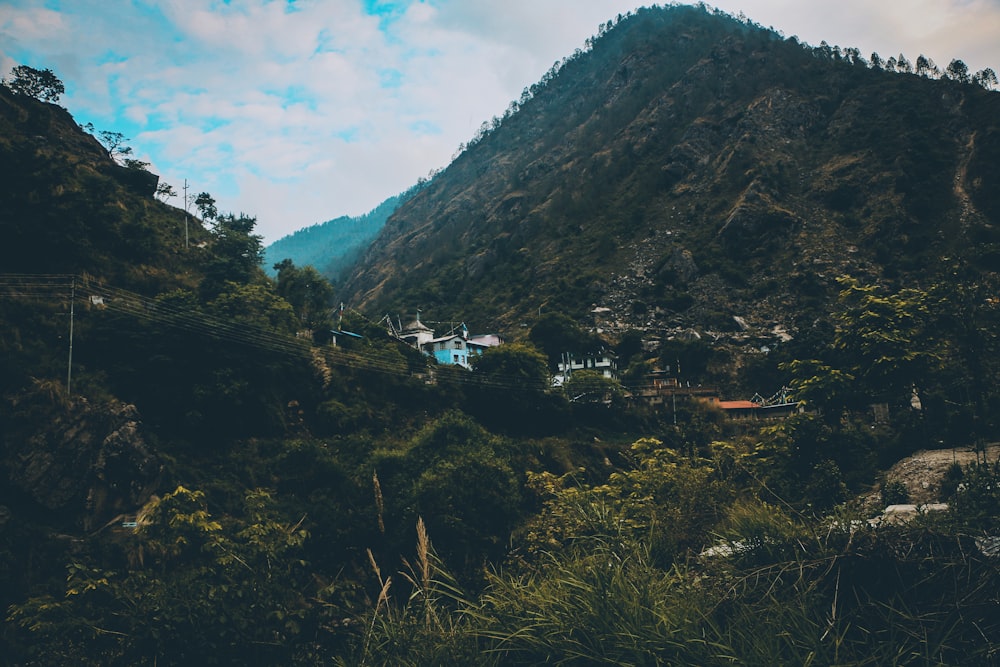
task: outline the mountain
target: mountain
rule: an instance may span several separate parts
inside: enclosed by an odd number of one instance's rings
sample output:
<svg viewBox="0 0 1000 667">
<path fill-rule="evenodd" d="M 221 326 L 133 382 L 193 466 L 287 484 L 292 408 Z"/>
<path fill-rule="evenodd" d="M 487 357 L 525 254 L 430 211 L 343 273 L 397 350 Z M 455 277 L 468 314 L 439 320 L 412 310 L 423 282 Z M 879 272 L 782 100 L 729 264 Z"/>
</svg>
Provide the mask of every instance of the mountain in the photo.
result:
<svg viewBox="0 0 1000 667">
<path fill-rule="evenodd" d="M 11 92 L 6 86 L 0 86 L 0 160 L 5 174 L 0 192 L 0 219 L 5 237 L 0 247 L 0 266 L 5 273 L 87 273 L 114 281 L 117 285 L 147 292 L 193 284 L 207 253 L 185 252 L 185 218 L 184 213 L 153 198 L 159 177 L 144 170 L 120 166 L 94 136 L 82 130 L 65 108 Z M 194 218 L 187 223 L 191 245 L 207 239 L 207 233 Z"/>
<path fill-rule="evenodd" d="M 812 48 L 751 23 L 700 7 L 675 6 L 640 10 L 602 27 L 600 34 L 524 92 L 502 118 L 494 118 L 426 188 L 396 210 L 343 287 L 342 300 L 372 312 L 411 312 L 418 307 L 434 319 L 478 320 L 484 327 L 515 331 L 546 311 L 562 311 L 615 336 L 630 329 L 667 337 L 689 329 L 767 346 L 798 334 L 827 313 L 841 274 L 895 286 L 923 283 L 949 259 L 989 273 L 1000 267 L 1000 95 L 974 84 L 872 66 L 854 50 L 824 45 Z"/>
<path fill-rule="evenodd" d="M 344 270 L 350 267 L 378 234 L 388 218 L 401 204 L 410 199 L 421 186 L 417 185 L 401 194 L 388 198 L 367 214 L 355 217 L 343 216 L 307 227 L 279 239 L 264 249 L 264 267 L 268 275 L 276 276 L 273 265 L 285 259 L 291 259 L 297 267 L 312 266 L 331 281 L 339 281 Z"/>
</svg>

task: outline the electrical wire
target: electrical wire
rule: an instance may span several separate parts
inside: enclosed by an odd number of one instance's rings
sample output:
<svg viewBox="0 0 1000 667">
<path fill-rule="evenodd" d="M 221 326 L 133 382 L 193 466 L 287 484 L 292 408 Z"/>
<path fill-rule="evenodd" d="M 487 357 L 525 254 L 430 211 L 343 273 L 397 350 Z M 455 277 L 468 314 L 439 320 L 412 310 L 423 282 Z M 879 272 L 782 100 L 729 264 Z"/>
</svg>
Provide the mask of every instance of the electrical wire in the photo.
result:
<svg viewBox="0 0 1000 667">
<path fill-rule="evenodd" d="M 91 313 L 102 311 L 117 314 L 127 319 L 148 321 L 182 331 L 208 336 L 225 342 L 240 343 L 276 353 L 302 358 L 319 349 L 326 364 L 352 370 L 382 373 L 402 378 L 431 377 L 436 381 L 454 385 L 524 392 L 531 388 L 522 376 L 498 374 L 485 375 L 455 370 L 445 364 L 437 368 L 428 364 L 419 372 L 409 371 L 410 360 L 381 359 L 375 354 L 366 354 L 338 347 L 316 347 L 308 340 L 255 325 L 236 322 L 165 301 L 163 297 L 151 298 L 83 276 L 68 274 L 0 274 L 0 297 L 19 299 L 70 301 L 70 289 L 76 287 L 76 299 L 89 307 Z M 370 325 L 379 325 L 361 313 L 351 308 L 351 313 L 360 317 Z M 543 390 L 548 387 L 543 381 L 535 390 Z"/>
</svg>

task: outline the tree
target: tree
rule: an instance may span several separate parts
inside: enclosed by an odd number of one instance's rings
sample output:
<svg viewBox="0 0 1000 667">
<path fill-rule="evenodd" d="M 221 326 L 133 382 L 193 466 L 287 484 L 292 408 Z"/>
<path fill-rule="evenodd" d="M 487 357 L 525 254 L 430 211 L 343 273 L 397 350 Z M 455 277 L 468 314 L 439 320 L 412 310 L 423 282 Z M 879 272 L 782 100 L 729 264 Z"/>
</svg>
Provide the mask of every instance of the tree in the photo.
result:
<svg viewBox="0 0 1000 667">
<path fill-rule="evenodd" d="M 243 324 L 253 327 L 259 327 L 289 333 L 294 332 L 296 328 L 292 309 L 288 302 L 278 296 L 269 281 L 261 284 L 244 284 L 228 282 L 222 292 L 209 305 L 210 309 L 224 318 L 228 324 Z"/>
<path fill-rule="evenodd" d="M 151 163 L 142 160 L 129 158 L 125 158 L 122 163 L 125 167 L 131 170 L 146 171 L 146 169 Z"/>
<path fill-rule="evenodd" d="M 922 54 L 917 57 L 915 65 L 915 70 L 917 75 L 932 78 L 936 78 L 941 75 L 935 63 L 931 60 Z"/>
<path fill-rule="evenodd" d="M 176 190 L 170 185 L 167 183 L 163 182 L 158 184 L 155 194 L 158 197 L 162 198 L 162 201 L 166 202 L 169 198 L 177 196 Z"/>
<path fill-rule="evenodd" d="M 1000 386 L 1000 365 L 1000 302 L 995 298 L 998 288 L 995 280 L 958 261 L 949 267 L 935 289 L 939 296 L 939 308 L 942 312 L 940 338 L 947 343 L 949 357 L 942 383 L 943 404 L 954 414 L 949 418 L 954 425 L 975 439 L 996 431 L 995 411 L 988 407 L 997 403 L 996 387 Z"/>
<path fill-rule="evenodd" d="M 291 259 L 286 259 L 274 265 L 277 275 L 277 293 L 291 305 L 302 324 L 314 331 L 324 328 L 329 328 L 331 324 L 331 310 L 334 294 L 332 285 L 312 266 L 296 267 Z"/>
<path fill-rule="evenodd" d="M 884 65 L 884 62 L 877 52 L 873 52 L 870 57 L 871 66 L 875 69 L 883 69 Z"/>
<path fill-rule="evenodd" d="M 862 286 L 857 280 L 845 277 L 838 280 L 844 287 L 838 298 L 841 309 L 833 315 L 838 321 L 834 347 L 843 354 L 848 365 L 846 369 L 875 400 L 901 401 L 908 399 L 913 388 L 920 387 L 942 362 L 946 342 L 941 340 L 942 323 L 939 299 L 931 292 L 909 288 L 888 295 L 877 285 Z"/>
<path fill-rule="evenodd" d="M 568 411 L 568 405 L 562 395 L 548 392 L 550 382 L 548 369 L 544 355 L 532 346 L 522 343 L 513 343 L 490 348 L 481 355 L 472 360 L 473 382 L 465 387 L 464 409 L 489 428 L 509 432 L 537 432 L 555 427 Z"/>
<path fill-rule="evenodd" d="M 33 598 L 11 609 L 11 618 L 24 634 L 34 664 L 115 665 L 196 664 L 289 664 L 310 604 L 302 592 L 312 586 L 302 573 L 302 551 L 309 534 L 297 524 L 283 523 L 270 493 L 259 489 L 246 492 L 242 517 L 219 520 L 210 513 L 204 492 L 181 487 L 146 506 L 134 535 L 110 544 L 124 544 L 126 551 L 104 568 L 80 561 L 69 564 L 64 593 Z"/>
<path fill-rule="evenodd" d="M 216 201 L 208 192 L 202 192 L 197 197 L 194 202 L 196 206 L 201 214 L 203 220 L 214 220 L 219 215 L 216 206 Z"/>
<path fill-rule="evenodd" d="M 134 150 L 125 143 L 129 140 L 123 133 L 114 131 L 103 130 L 98 132 L 97 137 L 100 142 L 108 152 L 109 156 L 116 161 L 127 160 Z"/>
<path fill-rule="evenodd" d="M 955 59 L 947 66 L 946 73 L 948 78 L 963 83 L 969 83 L 971 79 L 967 65 L 961 60 Z"/>
<path fill-rule="evenodd" d="M 619 359 L 619 367 L 622 368 L 628 367 L 632 359 L 643 352 L 643 332 L 635 329 L 629 329 L 623 333 L 618 343 L 615 347 L 615 351 Z"/>
<path fill-rule="evenodd" d="M 638 540 L 647 545 L 663 563 L 668 563 L 685 549 L 704 545 L 710 529 L 718 524 L 733 494 L 722 482 L 720 471 L 707 459 L 682 456 L 674 449 L 653 438 L 642 438 L 632 444 L 627 459 L 631 464 L 610 475 L 605 483 L 593 485 L 582 483 L 573 472 L 560 478 L 550 472 L 528 473 L 528 485 L 543 503 L 541 511 L 529 519 L 525 532 L 525 548 L 531 558 L 561 552 L 594 535 L 613 535 L 617 544 Z"/>
<path fill-rule="evenodd" d="M 896 60 L 896 68 L 898 72 L 905 73 L 913 73 L 913 68 L 909 60 L 901 52 Z"/>
<path fill-rule="evenodd" d="M 226 282 L 248 283 L 264 276 L 261 267 L 263 252 L 262 236 L 253 233 L 256 222 L 256 218 L 242 214 L 238 216 L 231 213 L 217 216 L 212 230 L 213 238 L 211 245 L 212 258 L 206 268 L 206 279 L 202 286 L 203 296 L 210 299 L 218 295 L 222 290 Z"/>
<path fill-rule="evenodd" d="M 495 386 L 504 388 L 509 391 L 529 393 L 543 393 L 549 385 L 549 378 L 545 358 L 538 350 L 526 344 L 515 343 L 490 348 L 472 361 L 473 370 L 485 380 Z"/>
<path fill-rule="evenodd" d="M 846 59 L 853 64 L 867 66 L 867 61 L 862 57 L 859 49 L 854 47 L 844 49 L 844 54 Z"/>
<path fill-rule="evenodd" d="M 578 356 L 583 355 L 601 346 L 601 341 L 595 339 L 586 332 L 570 317 L 562 313 L 551 312 L 545 314 L 534 324 L 529 333 L 529 340 L 546 355 L 550 367 L 555 368 L 563 354 L 568 353 Z"/>
<path fill-rule="evenodd" d="M 620 383 L 615 380 L 606 377 L 596 370 L 575 371 L 562 387 L 569 401 L 580 403 L 611 403 L 622 396 L 622 389 Z"/>
<path fill-rule="evenodd" d="M 978 85 L 988 90 L 993 90 L 998 83 L 997 73 L 991 68 L 987 67 L 973 75 L 973 81 Z"/>
<path fill-rule="evenodd" d="M 850 402 L 850 398 L 855 389 L 855 378 L 852 374 L 832 367 L 819 360 L 813 359 L 801 360 L 797 359 L 780 365 L 781 369 L 791 374 L 790 386 L 793 398 L 811 410 L 817 409 L 821 410 L 826 421 L 835 425 L 839 422 L 844 409 Z"/>
<path fill-rule="evenodd" d="M 2 84 L 15 93 L 29 96 L 44 102 L 57 102 L 59 98 L 65 91 L 64 85 L 50 69 L 39 70 L 26 65 L 18 65 L 12 69 L 10 79 L 4 79 Z"/>
<path fill-rule="evenodd" d="M 450 411 L 425 427 L 415 438 L 402 461 L 408 480 L 394 479 L 391 486 L 405 490 L 398 505 L 404 509 L 401 524 L 410 526 L 416 515 L 423 517 L 436 546 L 451 565 L 461 568 L 464 574 L 473 574 L 480 570 L 484 557 L 493 561 L 501 558 L 520 513 L 521 497 L 517 476 L 511 466 L 502 440 L 492 435 L 465 415 Z"/>
</svg>

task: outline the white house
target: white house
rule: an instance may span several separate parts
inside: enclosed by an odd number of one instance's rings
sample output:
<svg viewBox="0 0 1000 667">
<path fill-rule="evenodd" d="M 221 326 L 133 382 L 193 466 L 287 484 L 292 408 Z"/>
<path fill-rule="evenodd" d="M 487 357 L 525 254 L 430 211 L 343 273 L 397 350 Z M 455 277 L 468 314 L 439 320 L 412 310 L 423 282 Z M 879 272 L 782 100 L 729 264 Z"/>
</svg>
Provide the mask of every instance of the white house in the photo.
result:
<svg viewBox="0 0 1000 667">
<path fill-rule="evenodd" d="M 434 331 L 425 325 L 420 320 L 420 314 L 418 310 L 415 320 L 401 330 L 397 337 L 404 342 L 420 350 L 423 345 L 434 338 Z"/>
<path fill-rule="evenodd" d="M 586 370 L 595 371 L 607 378 L 617 380 L 617 355 L 610 350 L 602 349 L 602 350 L 578 357 L 572 354 L 566 354 L 557 366 L 558 371 L 553 384 L 560 385 L 571 377 L 572 373 L 576 371 Z"/>
</svg>

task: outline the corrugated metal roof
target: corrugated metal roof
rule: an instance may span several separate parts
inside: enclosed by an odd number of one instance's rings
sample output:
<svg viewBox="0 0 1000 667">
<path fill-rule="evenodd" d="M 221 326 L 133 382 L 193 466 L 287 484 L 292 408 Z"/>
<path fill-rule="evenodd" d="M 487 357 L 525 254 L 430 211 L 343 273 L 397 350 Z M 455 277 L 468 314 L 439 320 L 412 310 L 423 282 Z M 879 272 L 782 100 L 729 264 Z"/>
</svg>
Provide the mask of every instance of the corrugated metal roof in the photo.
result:
<svg viewBox="0 0 1000 667">
<path fill-rule="evenodd" d="M 760 404 L 747 400 L 737 400 L 733 401 L 719 401 L 718 406 L 723 409 L 751 409 L 760 407 Z"/>
</svg>

